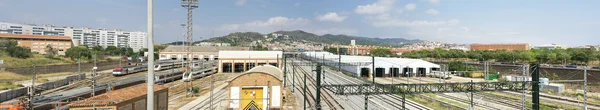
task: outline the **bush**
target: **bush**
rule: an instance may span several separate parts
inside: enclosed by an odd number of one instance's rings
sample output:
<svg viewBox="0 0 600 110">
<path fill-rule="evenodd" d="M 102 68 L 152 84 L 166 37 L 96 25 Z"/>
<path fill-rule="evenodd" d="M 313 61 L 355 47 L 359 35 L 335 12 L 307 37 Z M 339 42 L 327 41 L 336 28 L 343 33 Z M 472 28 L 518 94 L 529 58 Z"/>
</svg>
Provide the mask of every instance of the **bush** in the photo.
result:
<svg viewBox="0 0 600 110">
<path fill-rule="evenodd" d="M 22 59 L 31 57 L 32 55 L 31 51 L 30 49 L 26 47 L 16 46 L 11 46 L 13 47 L 9 47 L 8 46 L 7 51 L 11 57 L 22 58 Z"/>
</svg>

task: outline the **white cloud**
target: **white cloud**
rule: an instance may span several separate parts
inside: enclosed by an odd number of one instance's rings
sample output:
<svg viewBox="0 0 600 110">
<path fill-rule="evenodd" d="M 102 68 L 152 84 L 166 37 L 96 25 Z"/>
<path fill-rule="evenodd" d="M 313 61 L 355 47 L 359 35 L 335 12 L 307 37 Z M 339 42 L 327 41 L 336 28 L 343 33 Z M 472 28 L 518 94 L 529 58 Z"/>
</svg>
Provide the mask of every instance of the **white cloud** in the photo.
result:
<svg viewBox="0 0 600 110">
<path fill-rule="evenodd" d="M 269 18 L 267 21 L 260 21 L 260 20 L 252 22 L 246 23 L 247 26 L 264 27 L 273 26 L 294 25 L 301 25 L 308 24 L 309 22 L 309 20 L 302 18 L 290 18 L 278 16 L 276 17 Z"/>
<path fill-rule="evenodd" d="M 440 4 L 440 0 L 428 0 L 428 2 L 435 5 L 439 5 Z"/>
<path fill-rule="evenodd" d="M 311 23 L 310 22 L 309 20 L 304 18 L 290 18 L 279 16 L 275 17 L 272 17 L 265 21 L 261 20 L 254 21 L 240 24 L 228 24 L 222 25 L 219 29 L 219 31 L 229 32 L 240 31 L 251 31 L 264 32 L 268 32 L 276 30 L 287 29 L 298 29 Z"/>
<path fill-rule="evenodd" d="M 416 9 L 416 4 L 412 3 L 408 4 L 406 4 L 404 8 L 405 10 L 410 11 Z"/>
<path fill-rule="evenodd" d="M 295 3 L 294 6 L 298 7 L 298 6 L 302 5 L 299 3 Z"/>
<path fill-rule="evenodd" d="M 428 14 L 433 15 L 436 16 L 434 15 L 438 15 L 441 13 L 437 10 L 433 9 L 430 9 L 425 12 Z"/>
<path fill-rule="evenodd" d="M 338 35 L 336 34 L 352 35 L 357 35 L 358 33 L 358 31 L 354 29 L 346 29 L 334 28 L 330 28 L 328 29 L 323 29 L 313 30 L 312 32 L 318 35 L 331 34 Z"/>
<path fill-rule="evenodd" d="M 108 23 L 108 19 L 106 18 L 96 18 L 96 22 L 100 24 L 101 25 L 106 25 Z"/>
<path fill-rule="evenodd" d="M 344 21 L 347 17 L 348 16 L 341 16 L 334 12 L 330 12 L 324 15 L 318 15 L 316 18 L 317 20 L 322 21 L 340 22 Z"/>
<path fill-rule="evenodd" d="M 371 4 L 365 5 L 361 5 L 357 6 L 357 7 L 354 11 L 355 13 L 362 14 L 378 14 L 385 13 L 390 10 L 391 10 L 395 1 L 396 0 L 379 0 L 378 2 Z"/>
<path fill-rule="evenodd" d="M 395 19 L 391 19 L 387 20 L 382 20 L 373 22 L 373 25 L 379 27 L 433 27 L 451 25 L 455 25 L 460 24 L 460 21 L 456 19 L 454 19 L 446 21 L 428 21 L 424 20 L 412 21 L 401 20 Z"/>
<path fill-rule="evenodd" d="M 246 0 L 239 0 L 234 4 L 237 6 L 241 6 L 246 5 L 244 4 L 248 1 Z"/>
</svg>

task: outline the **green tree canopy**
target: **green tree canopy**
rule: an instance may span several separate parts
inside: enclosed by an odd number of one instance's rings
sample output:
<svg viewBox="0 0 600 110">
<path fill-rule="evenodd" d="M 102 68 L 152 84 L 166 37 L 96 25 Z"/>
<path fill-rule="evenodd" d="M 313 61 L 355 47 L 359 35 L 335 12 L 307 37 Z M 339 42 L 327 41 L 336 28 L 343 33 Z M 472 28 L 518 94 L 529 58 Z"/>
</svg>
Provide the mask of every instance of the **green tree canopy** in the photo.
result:
<svg viewBox="0 0 600 110">
<path fill-rule="evenodd" d="M 382 57 L 390 56 L 394 56 L 395 54 L 392 53 L 389 49 L 385 48 L 374 48 L 376 49 L 372 49 L 370 52 L 372 55 Z"/>
</svg>

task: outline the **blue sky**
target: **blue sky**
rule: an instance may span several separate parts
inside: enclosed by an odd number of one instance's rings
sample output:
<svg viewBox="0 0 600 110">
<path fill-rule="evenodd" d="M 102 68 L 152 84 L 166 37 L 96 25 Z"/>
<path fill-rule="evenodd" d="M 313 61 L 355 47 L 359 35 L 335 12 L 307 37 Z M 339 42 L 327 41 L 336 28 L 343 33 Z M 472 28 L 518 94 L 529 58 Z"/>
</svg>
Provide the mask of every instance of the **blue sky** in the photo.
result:
<svg viewBox="0 0 600 110">
<path fill-rule="evenodd" d="M 318 34 L 343 34 L 370 37 L 419 39 L 431 41 L 439 41 L 455 43 L 528 43 L 535 45 L 555 43 L 569 46 L 594 45 L 600 44 L 600 28 L 600 16 L 597 12 L 600 8 L 594 5 L 600 4 L 599 0 L 200 0 L 200 7 L 194 10 L 194 39 L 205 39 L 214 36 L 221 36 L 232 32 L 249 31 L 268 33 L 279 30 L 302 30 Z M 20 23 L 53 24 L 60 26 L 68 26 L 117 29 L 122 29 L 136 31 L 146 31 L 146 0 L 0 0 L 0 21 Z M 186 10 L 180 6 L 179 0 L 155 0 L 155 43 L 165 43 L 182 39 L 183 28 L 179 25 L 186 22 Z"/>
</svg>

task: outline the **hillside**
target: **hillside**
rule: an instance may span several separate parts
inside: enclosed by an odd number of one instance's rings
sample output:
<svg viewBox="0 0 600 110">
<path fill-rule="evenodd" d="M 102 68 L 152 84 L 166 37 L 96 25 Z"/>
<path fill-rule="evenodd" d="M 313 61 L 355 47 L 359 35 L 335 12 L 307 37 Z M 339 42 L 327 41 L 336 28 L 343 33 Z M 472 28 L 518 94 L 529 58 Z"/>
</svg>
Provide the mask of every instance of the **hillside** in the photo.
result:
<svg viewBox="0 0 600 110">
<path fill-rule="evenodd" d="M 201 42 L 209 42 L 226 43 L 230 43 L 230 44 L 235 46 L 242 45 L 246 46 L 246 45 L 251 43 L 251 42 L 264 39 L 264 35 L 256 32 L 234 32 L 236 33 L 231 33 L 228 35 L 220 37 L 216 37 L 201 41 L 197 41 L 193 43 L 195 44 Z"/>
<path fill-rule="evenodd" d="M 352 40 L 356 40 L 357 45 L 366 45 L 387 46 L 391 46 L 398 47 L 404 45 L 402 44 L 421 42 L 421 40 L 409 40 L 402 38 L 374 38 L 354 36 L 342 35 L 338 35 L 326 34 L 321 36 L 311 33 L 299 30 L 293 31 L 278 31 L 268 34 L 262 34 L 255 32 L 238 32 L 232 33 L 228 35 L 220 37 L 216 37 L 205 40 L 199 41 L 195 41 L 194 44 L 201 42 L 229 43 L 235 46 L 248 46 L 254 41 L 262 41 L 271 38 L 275 38 L 273 41 L 289 40 L 294 41 L 307 41 L 320 43 L 331 44 L 336 44 L 349 45 Z M 289 39 L 284 39 L 276 38 L 271 34 L 275 33 L 289 36 Z M 179 45 L 182 43 L 179 41 L 168 43 L 169 44 L 174 44 Z M 270 38 L 265 38 L 264 36 L 268 36 Z"/>
</svg>

